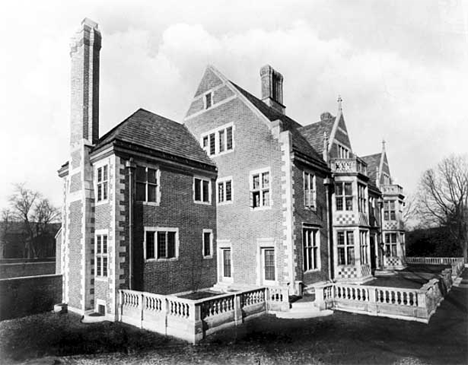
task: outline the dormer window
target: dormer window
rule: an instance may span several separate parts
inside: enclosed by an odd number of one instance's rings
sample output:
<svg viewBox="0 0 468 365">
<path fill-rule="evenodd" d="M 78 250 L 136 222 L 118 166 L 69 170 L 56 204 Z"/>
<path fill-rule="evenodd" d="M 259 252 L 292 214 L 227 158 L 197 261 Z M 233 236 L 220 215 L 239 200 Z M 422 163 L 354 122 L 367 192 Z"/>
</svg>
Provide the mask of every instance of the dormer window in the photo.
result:
<svg viewBox="0 0 468 365">
<path fill-rule="evenodd" d="M 212 92 L 206 93 L 204 99 L 205 109 L 209 109 L 213 104 L 213 96 Z"/>
</svg>

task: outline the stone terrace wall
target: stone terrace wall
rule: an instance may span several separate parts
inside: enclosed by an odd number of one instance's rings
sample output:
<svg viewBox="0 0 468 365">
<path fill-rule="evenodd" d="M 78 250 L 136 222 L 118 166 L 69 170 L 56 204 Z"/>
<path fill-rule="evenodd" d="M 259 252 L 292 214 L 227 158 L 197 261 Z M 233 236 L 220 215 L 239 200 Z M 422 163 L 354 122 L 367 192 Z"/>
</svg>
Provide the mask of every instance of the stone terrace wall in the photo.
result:
<svg viewBox="0 0 468 365">
<path fill-rule="evenodd" d="M 48 311 L 53 309 L 54 304 L 60 303 L 62 299 L 62 275 L 44 275 L 40 276 L 36 276 L 4 279 L 0 279 L 0 320 L 15 318 Z"/>
<path fill-rule="evenodd" d="M 41 275 L 54 274 L 56 271 L 55 261 L 49 261 L 27 262 L 8 262 L 2 261 L 0 264 L 0 279 L 1 279 L 30 276 Z"/>
</svg>

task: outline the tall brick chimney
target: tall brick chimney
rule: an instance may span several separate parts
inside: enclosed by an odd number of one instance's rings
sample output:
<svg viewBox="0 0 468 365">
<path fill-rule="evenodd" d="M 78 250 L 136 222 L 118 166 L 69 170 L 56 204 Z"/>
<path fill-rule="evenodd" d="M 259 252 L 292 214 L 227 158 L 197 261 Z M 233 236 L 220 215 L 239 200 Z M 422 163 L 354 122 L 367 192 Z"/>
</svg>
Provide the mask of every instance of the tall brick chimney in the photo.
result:
<svg viewBox="0 0 468 365">
<path fill-rule="evenodd" d="M 99 137 L 99 74 L 101 39 L 101 35 L 98 29 L 98 24 L 89 19 L 85 18 L 82 22 L 80 28 L 72 39 L 70 52 L 71 60 L 71 136 L 70 143 L 72 148 L 84 140 L 86 144 L 95 144 Z"/>
<path fill-rule="evenodd" d="M 262 101 L 271 107 L 283 114 L 285 114 L 285 107 L 283 104 L 283 76 L 269 65 L 265 65 L 260 69 L 261 83 L 261 95 Z"/>
</svg>

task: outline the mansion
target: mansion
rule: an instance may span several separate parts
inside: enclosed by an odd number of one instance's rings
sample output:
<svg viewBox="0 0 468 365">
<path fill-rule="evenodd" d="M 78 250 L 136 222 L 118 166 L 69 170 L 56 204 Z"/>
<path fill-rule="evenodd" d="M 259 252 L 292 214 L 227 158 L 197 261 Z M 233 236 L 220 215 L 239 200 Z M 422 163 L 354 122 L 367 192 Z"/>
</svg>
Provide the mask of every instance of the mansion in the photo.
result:
<svg viewBox="0 0 468 365">
<path fill-rule="evenodd" d="M 187 101 L 187 113 L 182 121 L 177 122 L 143 109 L 138 110 L 104 134 L 99 133 L 99 80 L 101 36 L 97 23 L 85 18 L 71 45 L 71 98 L 70 149 L 65 163 L 58 171 L 63 183 L 62 229 L 57 251 L 63 277 L 63 301 L 71 311 L 83 314 L 90 311 L 102 313 L 110 320 L 118 320 L 119 291 L 123 289 L 165 295 L 196 292 L 202 289 L 224 292 L 262 287 L 284 288 L 291 295 L 300 296 L 325 283 L 336 282 L 362 284 L 372 280 L 376 274 L 405 268 L 405 233 L 402 218 L 404 199 L 402 187 L 395 183 L 391 174 L 385 144 L 370 156 L 358 156 L 354 153 L 340 97 L 335 111 L 322 113 L 313 124 L 301 124 L 287 116 L 283 95 L 283 75 L 268 64 L 260 69 L 259 84 L 261 95 L 257 97 L 232 81 L 211 65 L 206 68 L 192 99 Z"/>
</svg>

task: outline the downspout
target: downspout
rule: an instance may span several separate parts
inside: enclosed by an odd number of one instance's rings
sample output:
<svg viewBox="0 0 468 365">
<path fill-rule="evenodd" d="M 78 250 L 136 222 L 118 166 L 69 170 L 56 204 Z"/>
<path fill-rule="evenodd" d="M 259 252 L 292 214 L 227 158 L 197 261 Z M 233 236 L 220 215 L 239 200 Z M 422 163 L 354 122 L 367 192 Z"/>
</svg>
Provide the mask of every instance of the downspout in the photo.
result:
<svg viewBox="0 0 468 365">
<path fill-rule="evenodd" d="M 329 272 L 329 276 L 330 280 L 334 280 L 335 273 L 334 272 L 334 259 L 333 222 L 333 214 L 332 210 L 333 208 L 331 198 L 332 197 L 333 179 L 331 178 L 325 178 L 324 181 L 326 197 L 327 209 L 327 229 L 328 231 L 327 238 L 329 250 L 328 260 Z"/>
<path fill-rule="evenodd" d="M 131 290 L 133 289 L 133 251 L 134 217 L 134 170 L 136 167 L 135 163 L 133 162 L 133 158 L 130 158 L 126 163 L 126 167 L 129 172 L 128 176 L 129 176 L 128 190 L 129 194 L 129 208 L 128 212 L 129 228 L 129 237 L 128 241 L 129 253 L 129 278 L 128 289 Z"/>
</svg>

